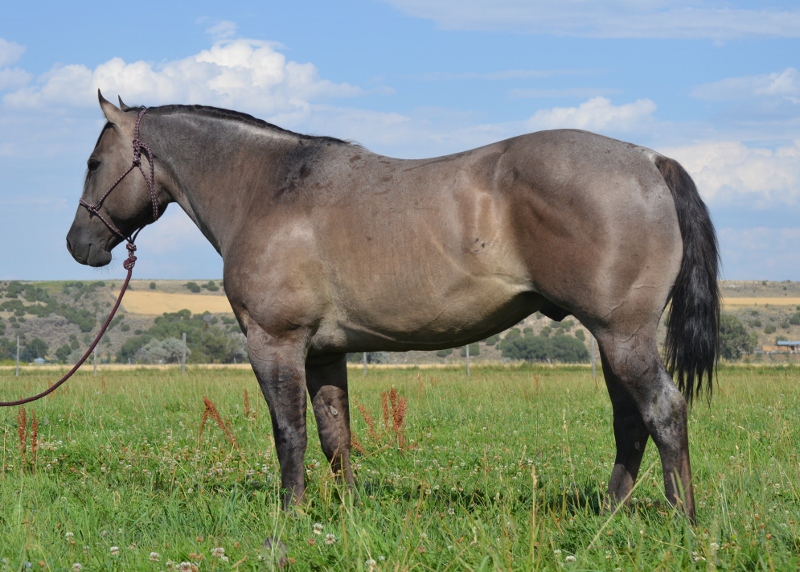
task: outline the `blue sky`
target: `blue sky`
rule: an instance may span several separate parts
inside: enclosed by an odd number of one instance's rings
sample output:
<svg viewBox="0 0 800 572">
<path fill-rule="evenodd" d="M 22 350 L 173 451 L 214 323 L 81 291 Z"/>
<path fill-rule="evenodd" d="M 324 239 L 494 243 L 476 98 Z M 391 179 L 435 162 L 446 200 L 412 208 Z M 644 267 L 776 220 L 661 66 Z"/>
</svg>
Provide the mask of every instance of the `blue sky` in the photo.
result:
<svg viewBox="0 0 800 572">
<path fill-rule="evenodd" d="M 400 157 L 434 156 L 467 149 L 530 131 L 564 127 L 583 128 L 653 148 L 681 161 L 693 176 L 711 210 L 722 247 L 725 279 L 800 279 L 800 5 L 791 1 L 645 0 L 370 0 L 219 3 L 201 0 L 190 3 L 164 2 L 155 7 L 86 2 L 27 2 L 5 7 L 0 25 L 0 279 L 99 279 L 123 277 L 123 251 L 108 269 L 89 269 L 74 262 L 65 249 L 65 236 L 74 215 L 88 157 L 103 122 L 94 94 L 99 86 L 109 99 L 119 94 L 129 104 L 201 103 L 242 110 L 292 130 L 355 140 L 374 151 Z M 161 221 L 142 232 L 135 276 L 142 278 L 220 278 L 222 261 L 183 213 L 173 206 Z"/>
</svg>

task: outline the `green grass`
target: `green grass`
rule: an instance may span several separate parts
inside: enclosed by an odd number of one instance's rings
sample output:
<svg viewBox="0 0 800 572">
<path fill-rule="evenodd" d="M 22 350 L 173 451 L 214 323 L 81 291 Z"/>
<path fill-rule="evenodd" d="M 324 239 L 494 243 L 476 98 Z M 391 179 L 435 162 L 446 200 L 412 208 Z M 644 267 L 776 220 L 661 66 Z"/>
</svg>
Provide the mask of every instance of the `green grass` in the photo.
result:
<svg viewBox="0 0 800 572">
<path fill-rule="evenodd" d="M 603 509 L 604 493 L 614 457 L 610 404 L 602 382 L 596 388 L 587 368 L 474 367 L 471 379 L 456 369 L 350 371 L 353 429 L 365 452 L 355 455 L 358 497 L 354 502 L 329 474 L 310 414 L 307 503 L 288 515 L 279 511 L 279 475 L 267 410 L 251 372 L 218 370 L 135 370 L 128 372 L 80 373 L 55 395 L 27 407 L 27 430 L 36 411 L 39 447 L 34 465 L 29 435 L 25 458 L 20 451 L 18 409 L 0 412 L 3 446 L 0 482 L 0 569 L 68 570 L 77 562 L 86 570 L 165 570 L 199 564 L 199 570 L 272 570 L 279 555 L 261 547 L 267 537 L 282 541 L 293 570 L 621 570 L 642 569 L 798 570 L 800 547 L 800 434 L 800 369 L 722 368 L 712 406 L 696 403 L 689 422 L 698 516 L 697 527 L 691 527 L 664 502 L 660 464 L 654 445 L 648 445 L 631 508 L 612 515 Z M 382 424 L 381 394 L 394 386 L 408 401 L 404 450 L 397 450 L 395 435 Z M 0 373 L 0 399 L 10 399 L 40 390 L 57 375 L 26 372 L 17 380 L 11 370 Z M 199 438 L 204 396 L 211 398 L 230 425 L 240 448 L 234 448 L 212 420 Z M 360 403 L 376 421 L 374 438 L 355 404 Z M 245 417 L 244 390 L 248 390 L 255 415 Z M 214 548 L 224 548 L 226 560 L 213 556 Z"/>
</svg>

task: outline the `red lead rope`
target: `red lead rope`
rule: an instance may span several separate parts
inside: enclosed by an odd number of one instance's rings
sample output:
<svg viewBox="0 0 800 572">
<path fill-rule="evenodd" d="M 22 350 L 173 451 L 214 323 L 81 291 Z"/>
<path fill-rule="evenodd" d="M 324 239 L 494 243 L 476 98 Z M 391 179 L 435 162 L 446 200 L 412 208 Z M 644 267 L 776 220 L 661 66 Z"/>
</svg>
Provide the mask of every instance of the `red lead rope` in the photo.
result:
<svg viewBox="0 0 800 572">
<path fill-rule="evenodd" d="M 153 209 L 153 221 L 157 220 L 159 213 L 154 178 L 154 159 L 150 148 L 139 140 L 140 123 L 143 116 L 146 112 L 146 108 L 140 108 L 135 127 L 133 143 L 134 154 L 131 166 L 106 192 L 96 204 L 90 204 L 81 199 L 80 204 L 88 210 L 91 216 L 96 216 L 115 234 L 125 240 L 129 255 L 122 265 L 128 272 L 113 309 L 91 345 L 83 356 L 64 377 L 44 391 L 34 396 L 14 401 L 0 402 L 0 407 L 10 407 L 22 405 L 39 399 L 53 392 L 71 377 L 89 357 L 94 350 L 110 324 L 128 287 L 137 258 L 134 254 L 136 247 L 134 242 L 141 228 L 131 237 L 126 236 L 108 220 L 100 214 L 99 210 L 104 200 L 133 169 L 138 167 L 149 187 Z M 150 176 L 148 177 L 141 165 L 141 150 L 146 150 L 150 165 Z"/>
<path fill-rule="evenodd" d="M 64 383 L 76 372 L 92 353 L 104 334 L 120 305 L 123 296 L 128 287 L 134 265 L 137 258 L 133 254 L 137 247 L 131 241 L 126 246 L 129 252 L 129 256 L 122 265 L 128 272 L 127 276 L 124 282 L 113 309 L 88 350 L 66 375 L 46 390 L 38 394 L 20 400 L 5 402 L 0 402 L 0 407 L 10 407 L 22 405 L 39 399 L 53 392 Z"/>
</svg>

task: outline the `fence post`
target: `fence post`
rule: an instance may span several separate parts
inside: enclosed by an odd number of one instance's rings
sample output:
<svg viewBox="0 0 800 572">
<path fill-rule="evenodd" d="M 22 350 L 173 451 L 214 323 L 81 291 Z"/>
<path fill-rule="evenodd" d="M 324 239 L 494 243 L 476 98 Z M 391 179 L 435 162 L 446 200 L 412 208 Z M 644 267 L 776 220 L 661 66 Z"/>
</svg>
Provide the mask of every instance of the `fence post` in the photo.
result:
<svg viewBox="0 0 800 572">
<path fill-rule="evenodd" d="M 93 373 L 94 377 L 96 377 L 97 371 L 97 351 L 96 349 L 92 351 L 93 359 Z"/>
<path fill-rule="evenodd" d="M 470 375 L 470 353 L 469 344 L 467 344 L 466 347 L 466 372 L 468 378 Z"/>
<path fill-rule="evenodd" d="M 185 375 L 186 361 L 187 350 L 186 341 L 186 334 L 184 331 L 182 334 L 182 350 L 181 369 L 181 373 Z"/>
<path fill-rule="evenodd" d="M 18 334 L 17 338 L 16 359 L 16 375 L 18 378 L 19 374 L 19 364 L 20 344 L 20 339 Z"/>
<path fill-rule="evenodd" d="M 592 369 L 592 376 L 596 386 L 597 381 L 596 376 L 596 366 L 595 343 L 595 339 L 593 335 L 589 333 L 590 337 L 591 363 Z"/>
</svg>

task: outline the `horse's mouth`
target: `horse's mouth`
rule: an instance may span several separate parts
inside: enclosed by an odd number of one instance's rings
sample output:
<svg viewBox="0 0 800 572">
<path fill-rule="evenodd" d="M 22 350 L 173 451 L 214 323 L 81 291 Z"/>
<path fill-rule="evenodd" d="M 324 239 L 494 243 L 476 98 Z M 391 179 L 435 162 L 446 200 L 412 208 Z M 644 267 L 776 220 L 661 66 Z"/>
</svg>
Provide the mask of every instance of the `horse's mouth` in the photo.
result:
<svg viewBox="0 0 800 572">
<path fill-rule="evenodd" d="M 93 267 L 102 267 L 107 265 L 111 262 L 112 258 L 111 252 L 90 242 L 83 248 L 76 247 L 67 239 L 67 248 L 75 260 L 81 264 Z"/>
</svg>

